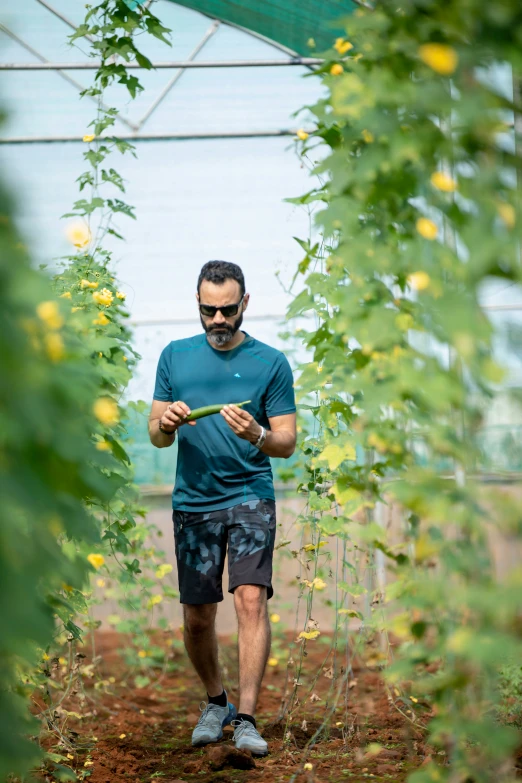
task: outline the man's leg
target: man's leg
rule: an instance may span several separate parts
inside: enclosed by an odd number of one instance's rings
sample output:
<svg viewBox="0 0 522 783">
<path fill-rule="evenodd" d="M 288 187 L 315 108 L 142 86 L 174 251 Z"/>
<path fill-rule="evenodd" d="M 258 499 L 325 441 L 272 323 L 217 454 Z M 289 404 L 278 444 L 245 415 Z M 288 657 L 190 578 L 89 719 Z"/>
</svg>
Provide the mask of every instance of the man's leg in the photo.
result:
<svg viewBox="0 0 522 783">
<path fill-rule="evenodd" d="M 239 669 L 240 702 L 239 713 L 255 716 L 256 705 L 266 664 L 270 652 L 271 633 L 267 608 L 267 588 L 263 586 L 244 584 L 237 587 L 234 592 L 234 600 L 238 621 Z"/>
<path fill-rule="evenodd" d="M 200 605 L 188 604 L 183 604 L 184 622 L 184 641 L 187 652 L 192 663 L 206 690 L 209 697 L 217 697 L 223 693 L 223 685 L 218 660 L 218 649 L 215 628 L 215 620 L 217 609 L 217 603 Z"/>
</svg>

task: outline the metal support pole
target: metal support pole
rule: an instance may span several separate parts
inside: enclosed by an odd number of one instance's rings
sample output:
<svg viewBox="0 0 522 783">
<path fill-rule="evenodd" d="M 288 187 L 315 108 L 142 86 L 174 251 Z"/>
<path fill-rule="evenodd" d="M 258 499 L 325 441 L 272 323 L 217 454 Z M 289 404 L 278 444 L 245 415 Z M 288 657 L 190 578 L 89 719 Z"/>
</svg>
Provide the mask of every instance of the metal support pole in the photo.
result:
<svg viewBox="0 0 522 783">
<path fill-rule="evenodd" d="M 141 129 L 172 88 L 179 80 L 186 69 L 180 69 L 169 81 L 155 101 L 154 101 L 138 123 L 138 130 Z M 192 61 L 203 48 L 210 39 L 217 31 L 220 25 L 219 21 L 214 21 L 201 40 L 189 55 L 188 60 Z"/>
<path fill-rule="evenodd" d="M 4 25 L 0 23 L 0 30 L 25 49 L 35 56 L 41 62 L 31 64 L 32 68 L 29 70 L 39 70 L 38 66 L 43 66 L 42 69 L 55 71 L 62 78 L 81 92 L 86 88 L 83 86 L 59 68 L 52 67 L 52 68 L 47 67 L 54 65 L 36 50 Z M 118 115 L 117 118 L 119 120 L 129 128 L 135 132 L 138 128 L 133 123 Z M 87 96 L 96 103 L 98 99 L 92 96 Z M 104 104 L 101 106 L 106 110 L 108 107 Z"/>
<path fill-rule="evenodd" d="M 261 138 L 283 137 L 294 136 L 296 131 L 291 129 L 284 129 L 280 130 L 260 130 L 237 132 L 218 132 L 172 133 L 130 134 L 115 134 L 111 136 L 99 136 L 98 141 L 106 141 L 110 143 L 112 139 L 123 140 L 132 142 L 147 141 L 180 141 L 222 139 Z M 82 142 L 83 136 L 51 136 L 47 137 L 33 136 L 12 137 L 0 138 L 0 144 L 38 144 Z"/>
<path fill-rule="evenodd" d="M 185 69 L 192 68 L 196 69 L 219 68 L 275 67 L 323 65 L 324 60 L 317 58 L 296 57 L 292 59 L 258 60 L 247 60 L 207 61 L 195 62 L 191 60 L 158 62 L 152 63 L 152 69 Z M 0 71 L 41 71 L 64 70 L 68 71 L 75 70 L 98 70 L 102 64 L 98 62 L 84 62 L 62 63 L 43 61 L 39 63 L 0 63 Z M 125 69 L 142 69 L 143 66 L 136 62 L 124 62 Z"/>
</svg>

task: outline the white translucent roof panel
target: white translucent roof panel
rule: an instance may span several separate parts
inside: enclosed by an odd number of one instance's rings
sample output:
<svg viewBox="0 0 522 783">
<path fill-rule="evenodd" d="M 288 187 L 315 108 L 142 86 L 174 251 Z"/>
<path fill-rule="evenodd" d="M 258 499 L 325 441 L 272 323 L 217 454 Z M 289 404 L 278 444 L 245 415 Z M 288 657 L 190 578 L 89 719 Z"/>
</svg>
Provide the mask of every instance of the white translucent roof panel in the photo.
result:
<svg viewBox="0 0 522 783">
<path fill-rule="evenodd" d="M 151 399 L 155 368 L 160 351 L 170 340 L 201 332 L 194 296 L 199 269 L 209 259 L 233 260 L 243 268 L 251 298 L 244 328 L 260 340 L 285 348 L 278 337 L 278 323 L 264 316 L 283 314 L 290 299 L 275 277 L 276 270 L 288 282 L 302 253 L 292 236 L 308 236 L 308 218 L 304 211 L 283 202 L 283 198 L 305 192 L 312 186 L 306 170 L 291 150 L 292 139 L 283 137 L 180 141 L 136 142 L 137 159 L 115 154 L 110 163 L 126 178 L 126 200 L 136 207 L 137 222 L 122 217 L 116 222 L 127 240 L 110 244 L 133 321 L 189 319 L 184 325 L 170 323 L 136 327 L 135 343 L 144 357 L 130 391 L 132 397 Z M 271 130 L 297 126 L 291 112 L 319 97 L 316 80 L 301 78 L 306 71 L 303 67 L 187 70 L 146 125 L 145 132 L 179 132 Z M 70 221 L 59 219 L 79 196 L 75 180 L 85 168 L 82 143 L 0 145 L 0 163 L 18 199 L 18 219 L 37 263 L 48 263 L 71 250 L 64 230 Z M 78 91 L 53 72 L 0 72 L 0 92 L 8 104 L 9 120 L 0 130 L 2 136 L 83 135 L 96 110 L 93 102 L 78 99 Z M 34 0 L 19 0 L 0 21 L 49 60 L 67 62 L 85 59 L 84 55 L 66 44 L 69 27 Z M 188 57 L 208 29 L 212 20 L 163 0 L 154 4 L 154 11 L 172 31 L 173 48 L 149 40 L 144 49 L 153 60 L 179 60 Z M 236 29 L 222 25 L 198 56 L 198 60 L 287 59 L 286 53 Z M 146 91 L 137 101 L 129 103 L 121 87 L 105 96 L 108 104 L 120 101 L 128 118 L 138 121 L 175 72 L 163 70 L 155 73 L 139 72 Z M 5 62 L 31 62 L 37 59 L 0 31 L 0 61 Z M 82 2 L 51 0 L 53 6 L 78 24 L 85 10 Z M 71 78 L 90 85 L 94 72 L 70 71 Z"/>
<path fill-rule="evenodd" d="M 187 70 L 146 124 L 147 133 L 272 130 L 296 126 L 290 114 L 318 95 L 318 83 L 301 78 L 307 71 L 302 67 L 284 67 Z M 88 99 L 78 100 L 78 90 L 56 73 L 28 71 L 0 72 L 0 89 L 10 111 L 10 118 L 1 135 L 82 135 L 92 117 L 92 104 Z M 80 49 L 68 44 L 69 27 L 35 0 L 18 0 L 0 19 L 5 26 L 49 61 L 60 63 L 87 61 L 85 43 L 78 42 Z M 172 29 L 172 47 L 145 35 L 140 36 L 139 45 L 152 61 L 178 61 L 187 59 L 213 25 L 212 19 L 164 0 L 160 0 L 152 6 L 164 25 Z M 221 24 L 195 59 L 201 61 L 219 61 L 239 59 L 288 59 L 288 55 L 274 46 L 232 27 Z M 118 106 L 122 116 L 137 124 L 176 72 L 176 70 L 138 71 L 145 91 L 131 102 L 122 87 L 106 90 L 105 103 Z M 38 62 L 38 58 L 0 30 L 0 62 Z M 85 10 L 84 4 L 75 0 L 49 0 L 52 6 L 76 24 L 82 20 Z M 83 86 L 91 85 L 94 71 L 63 71 L 66 75 Z M 117 126 L 128 131 L 123 124 Z"/>
</svg>

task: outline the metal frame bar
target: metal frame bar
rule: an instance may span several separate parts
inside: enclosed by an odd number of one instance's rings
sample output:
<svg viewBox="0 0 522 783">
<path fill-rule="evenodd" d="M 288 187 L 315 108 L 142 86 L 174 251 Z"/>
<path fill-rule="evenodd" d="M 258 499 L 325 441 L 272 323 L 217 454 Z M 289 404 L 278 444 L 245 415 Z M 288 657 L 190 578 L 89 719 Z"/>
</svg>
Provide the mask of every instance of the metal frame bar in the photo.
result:
<svg viewBox="0 0 522 783">
<path fill-rule="evenodd" d="M 53 65 L 45 57 L 4 25 L 0 23 L 0 30 L 13 40 L 40 60 L 39 64 L 32 64 L 33 66 L 42 65 L 46 70 L 48 65 Z M 84 91 L 86 88 L 60 69 L 53 67 L 57 74 L 70 84 L 80 91 Z M 139 130 L 137 126 L 125 118 L 118 115 L 117 119 L 133 131 Z M 93 101 L 97 103 L 97 98 L 91 96 L 87 96 Z M 104 104 L 102 104 L 104 109 L 109 108 Z"/>
<path fill-rule="evenodd" d="M 77 26 L 63 14 L 48 3 L 44 0 L 35 0 L 44 7 L 51 13 L 61 20 L 68 26 L 72 29 L 76 31 L 77 30 Z M 91 36 L 87 35 L 85 37 L 92 42 L 93 40 Z"/>
<path fill-rule="evenodd" d="M 170 325 L 186 325 L 199 323 L 198 318 L 188 318 L 175 319 L 171 318 L 149 319 L 135 319 L 130 321 L 130 325 L 140 327 Z M 249 321 L 285 321 L 287 317 L 285 313 L 280 314 L 250 315 L 248 317 Z M 522 310 L 522 303 L 517 305 L 482 305 L 481 309 L 486 311 L 495 310 L 511 310 L 518 311 Z M 304 314 L 297 317 L 306 319 L 312 317 Z"/>
<path fill-rule="evenodd" d="M 268 137 L 285 137 L 294 136 L 296 131 L 292 129 L 243 131 L 233 132 L 222 131 L 212 132 L 162 133 L 140 134 L 118 134 L 98 137 L 98 140 L 110 142 L 113 138 L 132 142 L 141 141 L 177 141 L 223 139 L 257 138 Z M 15 136 L 11 137 L 0 138 L 0 145 L 13 144 L 31 144 L 64 143 L 83 142 L 83 136 Z"/>
<path fill-rule="evenodd" d="M 185 69 L 180 69 L 170 80 L 157 98 L 139 121 L 137 125 L 138 130 L 142 128 L 150 117 L 170 91 L 184 74 Z M 220 22 L 215 20 L 205 33 L 203 37 L 190 54 L 187 61 L 193 61 L 194 59 L 218 30 L 220 26 Z"/>
<path fill-rule="evenodd" d="M 152 69 L 181 69 L 232 68 L 302 66 L 319 65 L 324 63 L 324 59 L 314 58 L 297 57 L 289 60 L 276 59 L 272 60 L 247 60 L 209 61 L 194 62 L 189 60 L 158 62 L 152 63 Z M 96 70 L 101 67 L 101 63 L 97 62 L 53 63 L 44 59 L 39 63 L 0 63 L 0 71 L 27 71 Z M 125 69 L 141 69 L 144 67 L 136 62 L 124 62 Z M 2 29 L 7 29 L 2 25 Z"/>
<path fill-rule="evenodd" d="M 186 317 L 188 318 L 172 319 L 138 319 L 130 320 L 130 325 L 139 327 L 144 326 L 180 325 L 200 324 L 200 319 L 192 317 Z M 286 319 L 286 314 L 267 314 L 265 315 L 248 315 L 248 321 L 282 321 Z"/>
</svg>

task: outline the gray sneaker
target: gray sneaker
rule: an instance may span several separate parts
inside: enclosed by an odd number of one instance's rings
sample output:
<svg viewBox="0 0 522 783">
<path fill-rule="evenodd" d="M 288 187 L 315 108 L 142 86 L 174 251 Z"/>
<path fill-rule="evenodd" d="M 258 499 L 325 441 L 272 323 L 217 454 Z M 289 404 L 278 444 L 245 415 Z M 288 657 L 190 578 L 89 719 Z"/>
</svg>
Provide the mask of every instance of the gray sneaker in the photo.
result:
<svg viewBox="0 0 522 783">
<path fill-rule="evenodd" d="M 192 746 L 202 746 L 212 742 L 216 742 L 223 737 L 223 727 L 231 723 L 235 718 L 237 714 L 237 710 L 233 704 L 227 703 L 227 707 L 222 707 L 211 703 L 207 704 L 203 701 L 200 706 L 202 714 L 192 734 Z"/>
<path fill-rule="evenodd" d="M 231 725 L 235 728 L 233 739 L 235 743 L 235 747 L 239 750 L 249 750 L 253 755 L 264 756 L 268 754 L 268 746 L 266 742 L 261 736 L 253 724 L 248 721 L 242 719 L 240 720 L 233 720 Z"/>
</svg>

